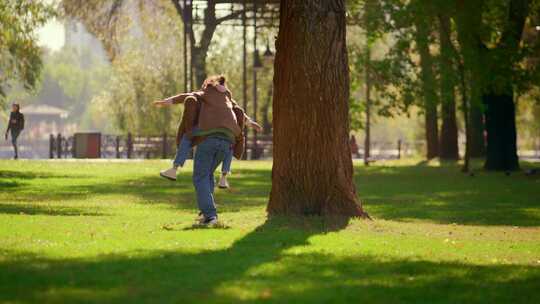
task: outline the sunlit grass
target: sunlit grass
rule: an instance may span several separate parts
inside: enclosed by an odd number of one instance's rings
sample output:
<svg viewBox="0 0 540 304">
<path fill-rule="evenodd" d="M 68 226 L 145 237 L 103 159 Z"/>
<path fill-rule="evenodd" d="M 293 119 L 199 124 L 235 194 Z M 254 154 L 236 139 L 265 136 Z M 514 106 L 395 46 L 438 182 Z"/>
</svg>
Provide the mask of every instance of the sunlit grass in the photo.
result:
<svg viewBox="0 0 540 304">
<path fill-rule="evenodd" d="M 126 162 L 30 161 L 0 161 L 0 302 L 119 302 L 177 303 L 196 302 L 231 303 L 245 302 L 308 303 L 350 302 L 395 303 L 534 303 L 540 300 L 540 178 L 517 173 L 511 176 L 480 171 L 473 177 L 462 175 L 456 165 L 436 162 L 422 163 L 420 159 L 376 163 L 367 168 L 357 163 L 355 179 L 361 200 L 374 221 L 353 220 L 348 223 L 325 222 L 317 218 L 267 220 L 264 210 L 270 188 L 271 162 L 235 162 L 230 191 L 217 191 L 221 225 L 215 229 L 197 229 L 193 225 L 196 214 L 189 162 L 176 183 L 161 180 L 156 173 L 169 164 L 163 161 Z"/>
</svg>

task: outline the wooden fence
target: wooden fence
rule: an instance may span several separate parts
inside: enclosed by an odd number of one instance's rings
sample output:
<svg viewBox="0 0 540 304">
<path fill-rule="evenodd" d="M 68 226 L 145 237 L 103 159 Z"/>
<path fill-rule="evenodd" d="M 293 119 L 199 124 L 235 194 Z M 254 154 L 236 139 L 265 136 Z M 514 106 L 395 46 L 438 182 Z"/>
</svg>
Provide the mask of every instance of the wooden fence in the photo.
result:
<svg viewBox="0 0 540 304">
<path fill-rule="evenodd" d="M 130 133 L 126 135 L 106 135 L 102 134 L 100 144 L 101 158 L 114 158 L 119 159 L 123 158 L 130 159 L 165 159 L 172 158 L 176 152 L 176 137 L 165 133 L 159 136 L 137 136 Z M 49 158 L 72 158 L 75 154 L 74 137 L 61 134 L 53 135 L 52 133 L 49 138 Z M 272 140 L 271 136 L 258 135 L 256 142 L 253 138 L 248 138 L 246 148 L 246 154 L 251 159 L 258 159 L 271 157 L 272 153 Z"/>
</svg>

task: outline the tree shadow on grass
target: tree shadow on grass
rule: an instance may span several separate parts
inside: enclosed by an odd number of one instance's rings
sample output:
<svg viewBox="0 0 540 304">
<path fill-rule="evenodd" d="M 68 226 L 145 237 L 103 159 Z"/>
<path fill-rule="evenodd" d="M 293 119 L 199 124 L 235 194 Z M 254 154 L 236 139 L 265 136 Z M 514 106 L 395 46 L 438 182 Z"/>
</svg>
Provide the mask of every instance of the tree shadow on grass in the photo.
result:
<svg viewBox="0 0 540 304">
<path fill-rule="evenodd" d="M 468 225 L 540 226 L 540 181 L 518 173 L 509 177 L 499 173 L 478 172 L 474 178 L 461 173 L 457 165 L 437 166 L 387 166 L 357 167 L 355 179 L 360 197 L 370 215 L 376 218 L 400 221 L 426 220 L 446 224 L 454 223 Z M 181 172 L 177 182 L 170 182 L 155 175 L 138 176 L 130 179 L 106 180 L 101 181 L 80 179 L 65 184 L 59 183 L 51 191 L 35 194 L 39 189 L 32 185 L 18 188 L 9 195 L 9 200 L 13 202 L 56 202 L 66 200 L 92 198 L 99 196 L 118 195 L 133 197 L 135 202 L 145 204 L 168 204 L 173 208 L 184 210 L 196 210 L 196 200 L 191 180 L 191 172 Z M 271 171 L 267 169 L 240 169 L 230 179 L 232 189 L 226 190 L 215 189 L 219 212 L 236 212 L 250 208 L 260 208 L 267 204 L 271 185 Z M 114 197 L 110 199 L 107 203 L 114 203 Z"/>
<path fill-rule="evenodd" d="M 0 191 L 0 195 L 3 194 L 8 197 L 3 201 L 18 202 L 45 202 L 56 201 L 73 198 L 80 197 L 80 193 L 75 193 L 67 191 L 61 187 L 58 189 L 54 189 L 48 188 L 46 192 L 40 188 L 44 185 L 42 184 L 47 184 L 50 180 L 54 179 L 58 181 L 68 181 L 66 180 L 81 182 L 80 180 L 90 177 L 89 175 L 73 174 L 57 174 L 49 172 L 29 171 L 0 170 L 0 190 L 4 190 L 5 192 Z M 41 180 L 48 181 L 35 185 L 31 183 L 35 180 L 39 181 Z"/>
<path fill-rule="evenodd" d="M 0 302 L 43 302 L 156 303 L 359 303 L 363 302 L 376 303 L 533 303 L 540 301 L 537 288 L 540 283 L 540 268 L 531 266 L 503 265 L 481 266 L 447 262 L 435 262 L 384 258 L 361 254 L 361 243 L 357 254 L 339 257 L 329 252 L 303 250 L 300 254 L 299 249 L 309 245 L 309 237 L 341 229 L 347 222 L 333 223 L 331 227 L 317 219 L 297 220 L 291 224 L 279 219 L 268 221 L 226 249 L 197 252 L 181 251 L 153 251 L 101 256 L 87 259 L 52 259 L 29 254 L 6 251 L 2 254 L 12 259 L 0 259 Z M 179 238 L 191 231 L 174 231 L 165 233 L 177 233 Z"/>
<path fill-rule="evenodd" d="M 191 178 L 191 172 L 182 172 L 175 183 L 167 180 L 156 175 L 125 179 L 97 181 L 93 180 L 87 181 L 83 180 L 64 184 L 60 183 L 48 192 L 37 195 L 35 187 L 29 187 L 13 191 L 8 200 L 14 202 L 53 202 L 88 198 L 98 196 L 122 195 L 135 197 L 138 203 L 149 204 L 168 204 L 175 208 L 185 210 L 196 210 L 196 199 Z M 260 207 L 267 204 L 270 187 L 270 172 L 266 170 L 247 170 L 239 170 L 230 180 L 232 188 L 227 190 L 221 190 L 216 187 L 215 196 L 220 212 L 237 212 L 245 208 Z"/>
<path fill-rule="evenodd" d="M 96 212 L 90 212 L 86 210 L 78 209 L 69 207 L 55 206 L 49 206 L 29 205 L 13 204 L 0 204 L 0 214 L 6 214 L 29 215 L 37 215 L 60 216 L 104 216 L 107 215 L 102 213 Z"/>
<path fill-rule="evenodd" d="M 17 179 L 22 180 L 37 179 L 60 178 L 72 178 L 83 177 L 77 175 L 71 174 L 69 175 L 55 174 L 48 172 L 21 171 L 9 170 L 0 170 L 0 179 Z"/>
</svg>

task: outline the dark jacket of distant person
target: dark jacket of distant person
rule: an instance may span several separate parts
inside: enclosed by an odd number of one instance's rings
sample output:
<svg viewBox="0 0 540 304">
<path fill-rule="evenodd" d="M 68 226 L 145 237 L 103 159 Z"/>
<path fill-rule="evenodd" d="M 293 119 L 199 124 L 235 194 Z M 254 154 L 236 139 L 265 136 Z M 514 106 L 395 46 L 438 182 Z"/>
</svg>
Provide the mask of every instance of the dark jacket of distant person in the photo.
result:
<svg viewBox="0 0 540 304">
<path fill-rule="evenodd" d="M 11 112 L 10 114 L 8 126 L 8 131 L 21 132 L 24 128 L 25 122 L 24 115 L 18 110 L 19 111 Z"/>
</svg>

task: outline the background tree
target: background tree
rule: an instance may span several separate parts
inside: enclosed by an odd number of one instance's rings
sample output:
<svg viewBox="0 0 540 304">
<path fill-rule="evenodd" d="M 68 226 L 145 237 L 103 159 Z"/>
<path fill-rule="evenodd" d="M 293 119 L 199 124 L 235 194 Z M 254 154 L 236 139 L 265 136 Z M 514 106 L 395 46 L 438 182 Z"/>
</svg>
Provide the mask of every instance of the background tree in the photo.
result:
<svg viewBox="0 0 540 304">
<path fill-rule="evenodd" d="M 526 22 L 531 21 L 538 12 L 539 2 L 531 0 L 501 1 L 468 1 L 456 0 L 456 23 L 465 60 L 475 86 L 479 87 L 479 92 L 472 94 L 473 98 L 479 98 L 484 108 L 487 137 L 487 144 L 485 168 L 489 170 L 515 170 L 519 168 L 517 153 L 517 141 L 515 101 L 516 95 L 525 88 L 529 89 L 531 84 L 538 80 L 538 70 L 536 66 L 528 70 L 524 68 L 524 61 L 533 54 L 533 50 L 538 49 L 538 41 L 531 43 L 526 43 L 523 39 L 525 30 L 533 25 Z M 472 100 L 473 104 L 480 101 Z"/>
<path fill-rule="evenodd" d="M 456 111 L 456 94 L 457 72 L 455 66 L 455 55 L 452 40 L 451 21 L 446 9 L 438 12 L 438 26 L 440 50 L 439 58 L 440 80 L 441 114 L 442 122 L 440 136 L 439 154 L 441 159 L 452 160 L 459 160 L 458 137 L 458 133 Z M 439 9 L 444 8 L 444 6 L 439 6 Z"/>
<path fill-rule="evenodd" d="M 119 39 L 126 34 L 125 25 L 121 22 L 123 15 L 132 13 L 138 10 L 151 10 L 154 17 L 166 15 L 171 16 L 168 7 L 173 4 L 176 19 L 182 22 L 182 26 L 176 27 L 180 33 L 185 30 L 190 42 L 191 63 L 195 73 L 195 87 L 199 86 L 206 79 L 207 73 L 208 52 L 218 26 L 224 22 L 241 17 L 245 10 L 233 6 L 232 12 L 218 17 L 216 7 L 218 0 L 208 0 L 202 10 L 202 16 L 192 16 L 193 6 L 189 1 L 185 8 L 182 0 L 171 0 L 167 4 L 163 2 L 148 0 L 133 2 L 122 0 L 61 0 L 62 8 L 67 15 L 83 22 L 88 29 L 102 41 L 111 59 L 114 59 L 119 50 Z M 198 36 L 192 25 L 196 18 L 203 23 L 196 26 L 202 29 Z"/>
<path fill-rule="evenodd" d="M 437 109 L 439 102 L 438 96 L 436 90 L 437 85 L 434 71 L 435 63 L 430 50 L 430 45 L 432 37 L 432 30 L 431 26 L 434 20 L 432 13 L 431 6 L 427 1 L 418 0 L 411 2 L 413 23 L 415 27 L 415 41 L 417 50 L 419 55 L 420 67 L 420 77 L 422 89 L 422 96 L 424 105 L 427 157 L 429 159 L 439 156 L 438 110 Z"/>
<path fill-rule="evenodd" d="M 374 30 L 384 32 L 388 37 L 389 50 L 380 59 L 372 61 L 371 66 L 374 79 L 374 85 L 382 98 L 386 100 L 386 105 L 380 107 L 380 114 L 390 115 L 395 109 L 408 113 L 411 105 L 419 107 L 424 115 L 424 136 L 426 144 L 426 157 L 430 159 L 439 156 L 439 148 L 438 107 L 440 103 L 438 85 L 438 60 L 432 49 L 432 45 L 436 42 L 435 29 L 434 25 L 436 20 L 435 9 L 430 1 L 418 0 L 412 1 L 389 0 L 378 2 L 377 14 L 372 14 L 368 22 L 373 25 Z"/>
<path fill-rule="evenodd" d="M 40 1 L 22 1 L 9 0 L 0 2 L 0 108 L 5 101 L 6 90 L 17 82 L 22 85 L 25 89 L 33 89 L 37 82 L 42 66 L 41 58 L 42 51 L 37 44 L 36 29 L 45 23 L 49 18 L 53 16 L 53 11 L 50 6 Z"/>
<path fill-rule="evenodd" d="M 343 0 L 294 0 L 288 1 L 282 0 L 281 4 L 280 27 L 278 36 L 274 83 L 275 91 L 273 106 L 274 138 L 274 159 L 272 179 L 272 187 L 268 209 L 269 214 L 306 215 L 321 215 L 366 216 L 358 200 L 352 178 L 353 172 L 350 148 L 348 142 L 349 128 L 348 107 L 349 81 L 346 42 L 345 4 Z"/>
</svg>

